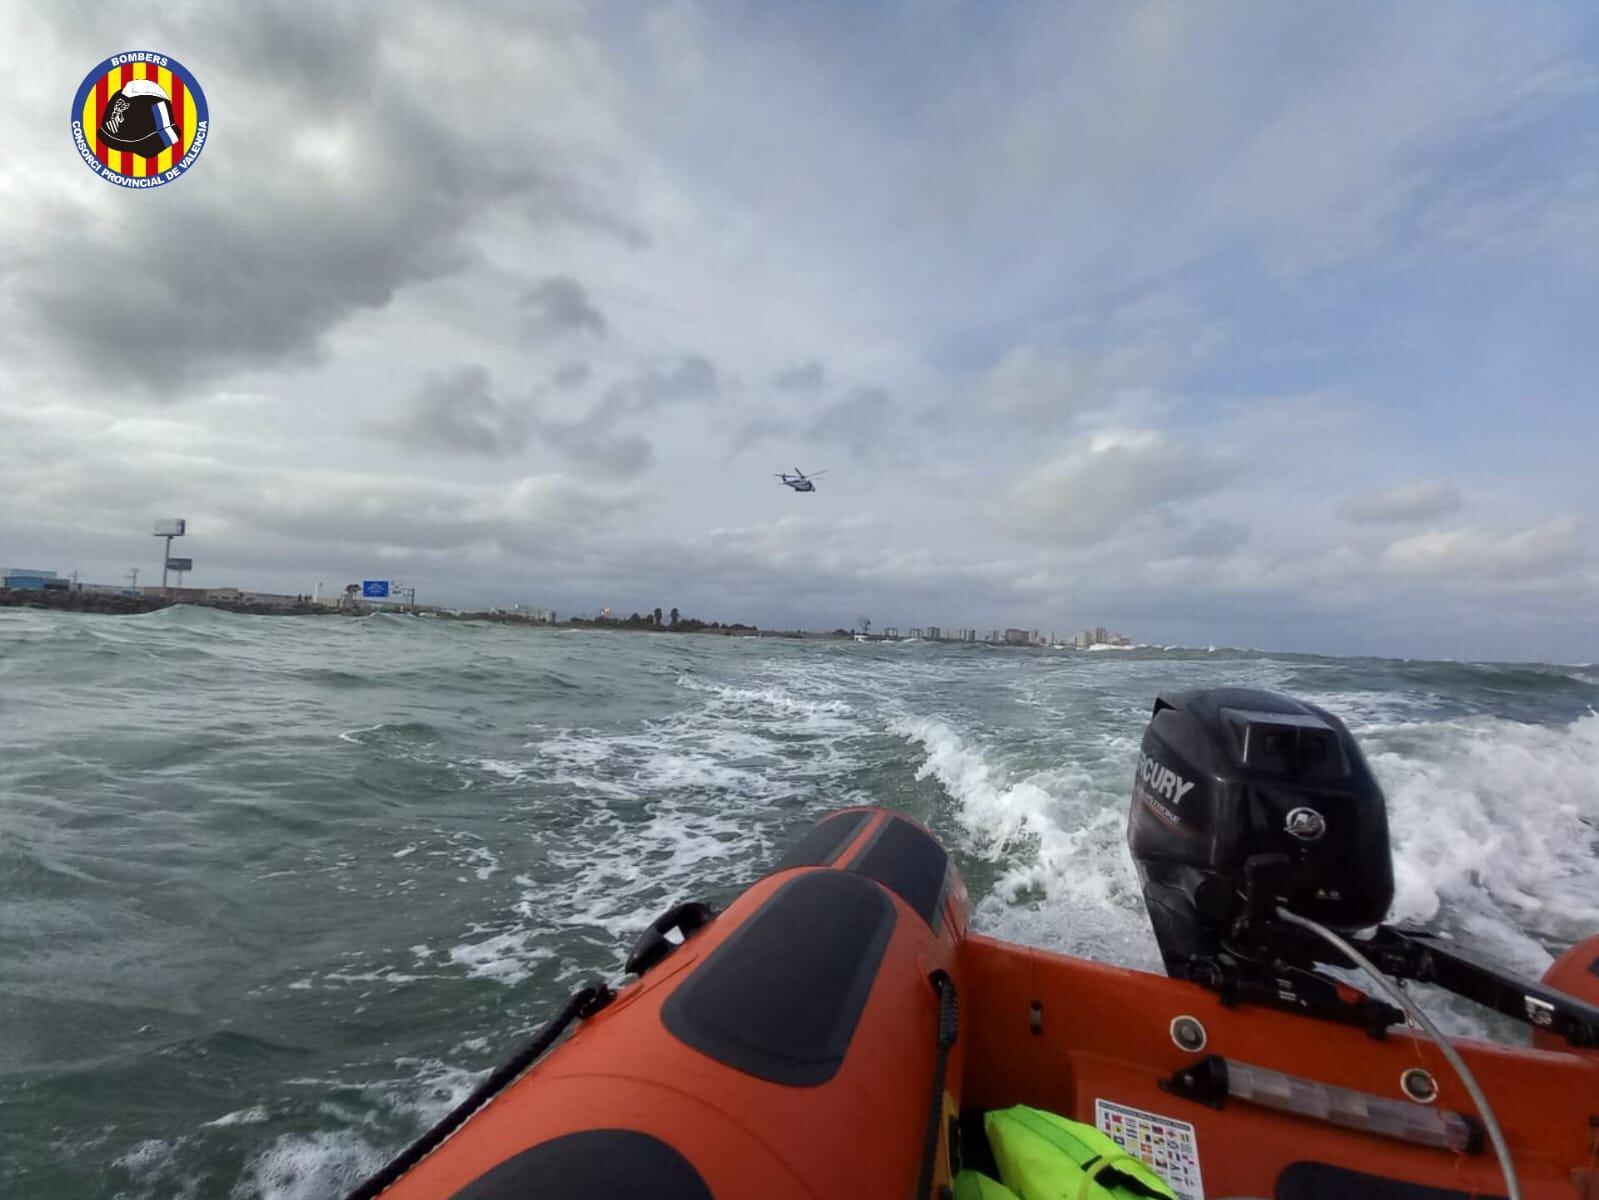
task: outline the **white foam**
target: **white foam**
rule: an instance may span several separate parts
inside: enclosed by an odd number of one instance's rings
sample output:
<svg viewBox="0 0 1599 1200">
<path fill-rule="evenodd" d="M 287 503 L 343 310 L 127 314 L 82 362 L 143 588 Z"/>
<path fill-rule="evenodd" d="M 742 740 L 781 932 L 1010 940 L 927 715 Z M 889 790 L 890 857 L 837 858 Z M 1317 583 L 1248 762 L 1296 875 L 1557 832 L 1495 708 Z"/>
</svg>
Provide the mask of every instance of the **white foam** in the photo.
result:
<svg viewBox="0 0 1599 1200">
<path fill-rule="evenodd" d="M 1526 970 L 1540 971 L 1551 960 L 1542 940 L 1564 946 L 1599 929 L 1599 717 L 1592 714 L 1565 726 L 1538 726 L 1492 718 L 1382 727 L 1365 732 L 1366 753 L 1387 795 L 1395 856 L 1396 894 L 1393 917 L 1431 923 L 1451 914 L 1461 931 L 1484 943 L 1481 948 Z"/>
<path fill-rule="evenodd" d="M 485 772 L 513 781 L 517 781 L 526 777 L 526 770 L 518 764 L 502 760 L 483 758 L 472 760 L 476 766 Z"/>
<path fill-rule="evenodd" d="M 343 983 L 370 983 L 403 984 L 416 982 L 428 978 L 435 978 L 437 976 L 408 974 L 388 967 L 377 970 L 364 972 L 329 972 L 324 975 L 325 980 Z"/>
<path fill-rule="evenodd" d="M 947 724 L 926 717 L 896 720 L 891 727 L 894 732 L 922 744 L 928 755 L 915 774 L 918 779 L 935 778 L 960 805 L 959 815 L 967 831 L 992 852 L 1003 851 L 1024 832 L 1039 833 L 1052 797 L 1044 789 L 1026 779 L 1010 785 L 1001 781 L 981 751 L 968 746 Z"/>
<path fill-rule="evenodd" d="M 386 1156 L 351 1131 L 283 1135 L 247 1165 L 245 1172 L 231 1192 L 239 1200 L 319 1200 L 347 1193 L 385 1162 Z"/>
<path fill-rule="evenodd" d="M 535 934 L 529 929 L 517 927 L 474 942 L 466 942 L 450 948 L 446 954 L 450 961 L 466 969 L 470 976 L 509 985 L 517 984 L 530 975 L 535 964 L 553 956 L 553 950 L 529 944 Z"/>
<path fill-rule="evenodd" d="M 411 1079 L 387 1081 L 366 1089 L 378 1092 L 380 1099 L 393 1110 L 414 1117 L 422 1128 L 430 1126 L 463 1101 L 488 1074 L 488 1070 L 474 1071 L 450 1065 L 435 1059 L 398 1059 L 396 1065 L 402 1068 L 414 1068 L 415 1074 Z M 480 1044 L 474 1048 L 481 1050 L 486 1043 L 484 1039 L 471 1039 Z"/>
<path fill-rule="evenodd" d="M 157 1139 L 148 1139 L 139 1142 L 126 1153 L 114 1160 L 113 1165 L 121 1168 L 136 1176 L 146 1176 L 159 1171 L 169 1164 L 187 1138 L 179 1138 L 169 1142 Z"/>
<path fill-rule="evenodd" d="M 769 857 L 770 848 L 761 827 L 730 814 L 709 813 L 660 799 L 647 823 L 621 822 L 607 813 L 597 813 L 584 842 L 549 851 L 550 863 L 571 874 L 575 882 L 556 898 L 539 888 L 526 887 L 518 904 L 519 915 L 572 927 L 594 927 L 615 941 L 640 929 L 669 896 L 685 900 L 709 878 L 725 873 L 712 865 L 728 861 L 756 865 Z"/>
<path fill-rule="evenodd" d="M 478 846 L 468 850 L 467 861 L 474 865 L 474 873 L 479 881 L 485 881 L 500 870 L 500 863 L 498 857 L 486 847 Z"/>
<path fill-rule="evenodd" d="M 957 805 L 956 815 L 970 839 L 970 849 L 986 858 L 1011 860 L 990 894 L 977 904 L 973 919 L 978 926 L 1029 944 L 1103 957 L 1131 965 L 1147 965 L 1157 960 L 1142 911 L 1138 881 L 1125 847 L 1125 817 L 1116 799 L 1097 789 L 1087 772 L 1073 765 L 1012 778 L 984 749 L 968 742 L 942 721 L 907 717 L 893 722 L 893 731 L 918 743 L 928 752 L 916 776 L 936 779 Z"/>
<path fill-rule="evenodd" d="M 796 695 L 782 688 L 775 686 L 754 688 L 710 683 L 689 675 L 682 675 L 677 680 L 678 687 L 705 693 L 742 706 L 762 706 L 790 714 L 813 715 L 850 715 L 854 711 L 851 705 L 841 699 L 821 700 Z"/>
<path fill-rule="evenodd" d="M 224 1127 L 262 1123 L 269 1119 L 269 1112 L 263 1106 L 255 1106 L 250 1108 L 233 1111 L 213 1120 L 201 1123 L 203 1127 Z"/>
</svg>

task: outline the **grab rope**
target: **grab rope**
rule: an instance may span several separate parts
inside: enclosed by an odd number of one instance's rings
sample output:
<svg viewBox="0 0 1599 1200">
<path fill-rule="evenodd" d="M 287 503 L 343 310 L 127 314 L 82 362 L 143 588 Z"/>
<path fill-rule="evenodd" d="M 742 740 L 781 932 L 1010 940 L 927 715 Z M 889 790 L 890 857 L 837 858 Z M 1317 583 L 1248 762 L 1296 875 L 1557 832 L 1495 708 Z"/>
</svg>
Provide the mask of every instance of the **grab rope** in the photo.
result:
<svg viewBox="0 0 1599 1200">
<path fill-rule="evenodd" d="M 596 981 L 581 988 L 571 996 L 561 1010 L 524 1046 L 505 1063 L 493 1072 L 462 1101 L 420 1137 L 348 1195 L 345 1200 L 373 1200 L 447 1140 L 474 1114 L 526 1071 L 549 1049 L 573 1021 L 589 1017 L 607 1005 L 616 994 L 607 984 Z"/>
</svg>

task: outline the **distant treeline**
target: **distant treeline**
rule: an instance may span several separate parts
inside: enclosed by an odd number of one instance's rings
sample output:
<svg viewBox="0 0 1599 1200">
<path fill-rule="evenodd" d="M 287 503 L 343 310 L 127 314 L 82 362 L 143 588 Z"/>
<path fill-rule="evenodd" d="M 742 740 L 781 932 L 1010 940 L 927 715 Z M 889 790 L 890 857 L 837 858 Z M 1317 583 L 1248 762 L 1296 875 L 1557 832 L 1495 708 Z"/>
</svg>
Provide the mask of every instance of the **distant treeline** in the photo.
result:
<svg viewBox="0 0 1599 1200">
<path fill-rule="evenodd" d="M 758 632 L 758 627 L 741 623 L 708 622 L 690 617 L 683 617 L 675 606 L 664 618 L 662 609 L 657 608 L 647 613 L 634 612 L 625 618 L 601 616 L 592 618 L 572 617 L 566 623 L 575 626 L 635 629 L 659 629 L 676 632 L 722 631 L 727 632 Z"/>
</svg>

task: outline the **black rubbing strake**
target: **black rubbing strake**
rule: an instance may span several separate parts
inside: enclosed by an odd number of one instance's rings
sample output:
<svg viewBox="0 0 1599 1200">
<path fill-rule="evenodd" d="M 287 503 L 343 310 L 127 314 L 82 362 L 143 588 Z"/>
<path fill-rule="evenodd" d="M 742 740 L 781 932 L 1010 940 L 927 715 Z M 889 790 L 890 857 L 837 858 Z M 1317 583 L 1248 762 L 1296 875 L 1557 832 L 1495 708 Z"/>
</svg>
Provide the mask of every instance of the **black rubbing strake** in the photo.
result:
<svg viewBox="0 0 1599 1200">
<path fill-rule="evenodd" d="M 784 884 L 741 926 L 708 956 L 671 995 L 662 1008 L 663 1023 L 678 1040 L 724 1065 L 770 1082 L 792 1086 L 815 1086 L 829 1081 L 842 1065 L 896 922 L 895 908 L 877 886 L 848 873 L 827 871 L 804 873 Z"/>
<path fill-rule="evenodd" d="M 860 810 L 836 814 L 817 823 L 789 847 L 772 872 L 805 866 L 823 866 L 831 864 L 864 824 L 873 815 L 869 811 Z"/>
<path fill-rule="evenodd" d="M 672 1146 L 648 1134 L 626 1129 L 602 1129 L 566 1134 L 530 1148 L 497 1165 L 452 1195 L 451 1200 L 568 1200 L 573 1197 L 603 1197 L 607 1200 L 714 1200 L 714 1196 L 696 1169 Z"/>
<path fill-rule="evenodd" d="M 1439 1188 L 1374 1175 L 1317 1162 L 1299 1162 L 1289 1166 L 1279 1175 L 1275 1190 L 1275 1200 L 1348 1200 L 1357 1196 L 1361 1200 L 1505 1200 L 1501 1196 Z"/>
<path fill-rule="evenodd" d="M 959 1020 L 957 991 L 953 979 L 941 968 L 934 971 L 928 979 L 939 999 L 934 1078 L 929 1100 L 929 1111 L 925 1128 L 921 1170 L 913 1197 L 918 1200 L 928 1196 L 936 1173 L 936 1157 L 941 1135 L 947 1130 L 951 1139 L 945 1146 L 951 1178 L 959 1171 L 954 1162 L 958 1154 L 953 1138 L 959 1128 L 953 1118 L 946 1124 L 944 1117 L 945 1085 L 949 1052 L 958 1038 Z"/>
<path fill-rule="evenodd" d="M 874 879 L 897 894 L 935 930 L 938 926 L 948 867 L 948 854 L 935 838 L 914 823 L 896 818 L 887 822 L 850 866 L 851 871 Z"/>
</svg>

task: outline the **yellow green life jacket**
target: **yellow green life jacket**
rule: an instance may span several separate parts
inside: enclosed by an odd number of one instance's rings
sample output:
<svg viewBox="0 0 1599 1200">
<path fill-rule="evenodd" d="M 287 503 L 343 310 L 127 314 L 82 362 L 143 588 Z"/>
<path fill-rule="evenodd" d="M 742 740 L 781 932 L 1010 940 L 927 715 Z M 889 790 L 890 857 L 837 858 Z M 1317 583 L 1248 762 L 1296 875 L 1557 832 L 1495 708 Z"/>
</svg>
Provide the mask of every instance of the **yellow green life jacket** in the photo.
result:
<svg viewBox="0 0 1599 1200">
<path fill-rule="evenodd" d="M 1002 1183 L 971 1169 L 967 1169 L 957 1173 L 953 1180 L 954 1200 L 1018 1200 L 1017 1195 Z"/>
<path fill-rule="evenodd" d="M 985 1130 L 1003 1181 L 1022 1200 L 1177 1200 L 1174 1191 L 1147 1166 L 1094 1127 L 1024 1106 L 988 1112 L 984 1119 Z"/>
</svg>

